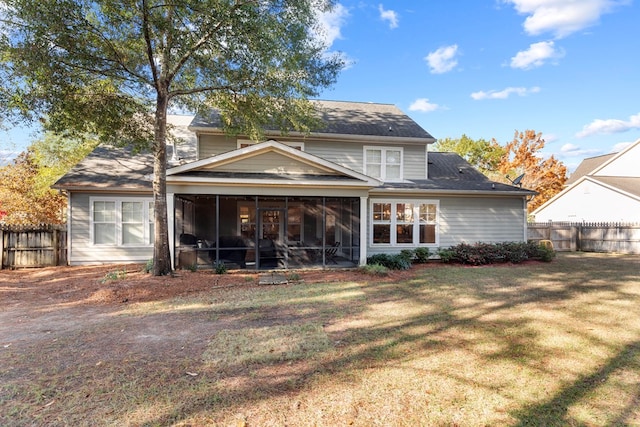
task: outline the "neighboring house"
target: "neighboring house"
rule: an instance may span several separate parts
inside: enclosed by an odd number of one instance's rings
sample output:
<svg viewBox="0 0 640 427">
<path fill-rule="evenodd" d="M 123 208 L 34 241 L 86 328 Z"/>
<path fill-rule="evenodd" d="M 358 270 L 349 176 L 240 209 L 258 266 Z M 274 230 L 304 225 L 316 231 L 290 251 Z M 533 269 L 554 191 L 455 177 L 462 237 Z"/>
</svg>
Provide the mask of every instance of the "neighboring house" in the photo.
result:
<svg viewBox="0 0 640 427">
<path fill-rule="evenodd" d="M 585 222 L 640 222 L 640 139 L 620 152 L 586 159 L 579 166 L 567 182 L 567 187 L 533 212 L 536 222 L 556 221 Z"/>
<path fill-rule="evenodd" d="M 536 193 L 510 185 L 490 181 L 456 154 L 427 152 L 434 138 L 395 106 L 369 103 L 317 101 L 325 128 L 309 134 L 291 133 L 284 137 L 276 130 L 266 132 L 266 141 L 258 143 L 242 137 L 234 138 L 224 135 L 218 114 L 197 117 L 187 125 L 189 117 L 171 117 L 183 141 L 171 155 L 167 173 L 167 193 L 170 248 L 176 268 L 222 261 L 236 268 L 262 268 L 312 266 L 352 266 L 366 263 L 366 257 L 376 253 L 396 253 L 403 249 L 448 247 L 463 242 L 526 241 L 527 200 Z M 152 257 L 153 236 L 152 155 L 131 155 L 127 150 L 101 146 L 55 184 L 68 193 L 69 263 L 144 262 Z"/>
</svg>

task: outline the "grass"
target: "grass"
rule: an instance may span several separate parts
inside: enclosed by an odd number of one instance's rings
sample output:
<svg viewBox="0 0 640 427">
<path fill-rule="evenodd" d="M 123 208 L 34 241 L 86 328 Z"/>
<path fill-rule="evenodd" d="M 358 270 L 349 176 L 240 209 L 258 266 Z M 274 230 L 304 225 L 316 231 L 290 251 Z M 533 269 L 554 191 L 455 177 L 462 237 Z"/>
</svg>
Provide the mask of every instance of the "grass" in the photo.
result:
<svg viewBox="0 0 640 427">
<path fill-rule="evenodd" d="M 390 277 L 368 277 L 359 282 L 244 287 L 213 290 L 204 295 L 128 306 L 113 315 L 109 325 L 92 324 L 38 347 L 36 354 L 10 347 L 0 352 L 3 379 L 0 385 L 0 425 L 177 425 L 230 425 L 369 426 L 464 425 L 561 426 L 640 425 L 640 260 L 637 255 L 561 254 L 552 263 L 472 268 L 436 265 L 407 280 L 395 283 Z M 106 345 L 117 346 L 121 331 L 142 320 L 162 321 L 166 316 L 189 316 L 199 328 L 186 332 L 183 349 L 168 344 L 159 352 L 144 348 L 109 359 L 80 344 L 103 339 Z"/>
</svg>

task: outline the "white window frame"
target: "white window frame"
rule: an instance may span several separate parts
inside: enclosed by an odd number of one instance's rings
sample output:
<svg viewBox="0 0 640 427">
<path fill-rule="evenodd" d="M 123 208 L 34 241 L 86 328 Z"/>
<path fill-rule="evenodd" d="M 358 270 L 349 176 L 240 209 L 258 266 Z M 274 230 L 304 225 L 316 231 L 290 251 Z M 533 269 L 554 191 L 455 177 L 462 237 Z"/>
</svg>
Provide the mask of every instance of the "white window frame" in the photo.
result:
<svg viewBox="0 0 640 427">
<path fill-rule="evenodd" d="M 295 149 L 299 149 L 300 151 L 304 151 L 304 142 L 290 141 L 275 141 L 288 146 Z M 239 149 L 244 148 L 248 146 L 260 143 L 252 140 L 248 140 L 238 139 L 237 142 L 237 148 Z"/>
<path fill-rule="evenodd" d="M 440 238 L 439 227 L 440 209 L 439 200 L 427 199 L 370 199 L 369 204 L 369 241 L 372 247 L 398 247 L 402 248 L 423 247 L 439 247 L 439 236 Z M 408 223 L 398 221 L 397 214 L 397 204 L 411 204 L 413 209 L 413 243 L 397 243 L 397 225 L 404 225 Z M 435 223 L 427 222 L 435 226 L 435 243 L 420 243 L 420 206 L 425 204 L 435 205 L 436 208 Z M 374 224 L 380 224 L 382 223 L 388 223 L 390 227 L 390 243 L 374 243 Z M 374 221 L 374 204 L 391 204 L 391 217 L 390 221 Z"/>
<path fill-rule="evenodd" d="M 402 182 L 404 179 L 404 152 L 403 147 L 385 146 L 363 146 L 363 166 L 364 174 L 377 178 L 385 182 Z M 400 151 L 399 170 L 399 177 L 391 179 L 387 177 L 387 169 L 389 165 L 387 163 L 387 153 L 390 151 Z M 367 162 L 367 151 L 381 151 L 380 176 L 370 175 Z"/>
<path fill-rule="evenodd" d="M 153 207 L 154 202 L 152 198 L 144 198 L 140 197 L 130 198 L 106 197 L 90 197 L 89 201 L 90 205 L 90 244 L 94 246 L 109 247 L 148 247 L 153 246 L 153 236 L 151 236 L 151 224 L 154 223 L 153 212 Z M 115 243 L 111 244 L 101 243 L 95 243 L 95 233 L 94 210 L 94 206 L 96 202 L 111 202 L 115 203 L 115 232 L 116 236 Z M 143 229 L 143 237 L 144 243 L 123 244 L 123 235 L 122 208 L 123 202 L 138 202 L 143 204 L 143 219 L 142 223 Z"/>
</svg>

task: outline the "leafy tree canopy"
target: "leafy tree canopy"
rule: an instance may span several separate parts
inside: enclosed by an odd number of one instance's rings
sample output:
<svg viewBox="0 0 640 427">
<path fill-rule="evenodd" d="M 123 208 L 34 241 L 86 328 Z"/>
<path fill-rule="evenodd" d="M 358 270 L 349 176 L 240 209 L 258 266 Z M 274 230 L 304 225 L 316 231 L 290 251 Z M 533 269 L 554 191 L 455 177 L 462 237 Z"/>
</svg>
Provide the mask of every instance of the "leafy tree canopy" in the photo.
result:
<svg viewBox="0 0 640 427">
<path fill-rule="evenodd" d="M 284 130 L 308 131 L 314 126 L 310 97 L 317 96 L 319 88 L 333 84 L 343 64 L 338 55 L 327 55 L 321 36 L 319 14 L 332 8 L 332 0 L 182 0 L 178 2 L 151 0 L 0 0 L 0 76 L 0 114 L 18 114 L 31 119 L 45 118 L 49 130 L 96 134 L 101 141 L 131 145 L 141 150 L 151 144 L 155 159 L 153 185 L 155 213 L 154 275 L 165 274 L 170 271 L 166 201 L 166 115 L 169 107 L 192 111 L 213 107 L 218 108 L 229 132 L 246 134 L 257 139 L 265 125 L 275 125 Z"/>
<path fill-rule="evenodd" d="M 490 176 L 495 173 L 505 153 L 505 148 L 498 144 L 495 139 L 488 141 L 484 139 L 473 140 L 464 134 L 458 139 L 447 138 L 438 140 L 434 147 L 435 151 L 452 152 L 457 153 L 472 165 L 486 175 Z"/>
<path fill-rule="evenodd" d="M 528 210 L 531 212 L 562 190 L 567 179 L 567 169 L 562 162 L 556 159 L 553 155 L 545 159 L 539 154 L 545 145 L 545 141 L 542 137 L 542 133 L 536 133 L 533 129 L 522 132 L 515 130 L 514 139 L 505 146 L 506 152 L 501 161 L 499 168 L 500 173 L 514 179 L 523 173 L 522 186 L 539 193 L 528 205 Z"/>
</svg>

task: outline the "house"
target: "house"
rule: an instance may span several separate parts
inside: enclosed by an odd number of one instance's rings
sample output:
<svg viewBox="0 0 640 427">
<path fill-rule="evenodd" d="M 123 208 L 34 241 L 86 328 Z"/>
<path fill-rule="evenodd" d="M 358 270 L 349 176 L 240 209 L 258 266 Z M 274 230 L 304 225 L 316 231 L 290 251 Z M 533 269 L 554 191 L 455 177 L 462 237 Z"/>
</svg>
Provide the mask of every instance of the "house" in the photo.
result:
<svg viewBox="0 0 640 427">
<path fill-rule="evenodd" d="M 307 266 L 351 266 L 364 264 L 368 256 L 377 253 L 396 253 L 403 249 L 426 247 L 433 251 L 463 242 L 526 241 L 527 200 L 536 193 L 518 187 L 490 181 L 456 154 L 429 152 L 428 148 L 436 139 L 395 106 L 383 104 L 328 101 L 316 101 L 325 128 L 307 134 L 293 133 L 283 136 L 276 130 L 266 130 L 266 141 L 258 142 L 242 137 L 227 137 L 221 128 L 220 117 L 215 113 L 192 118 L 182 116 L 170 117 L 184 142 L 174 147 L 166 174 L 170 248 L 175 268 L 224 262 L 234 268 L 287 268 Z M 71 264 L 126 262 L 145 262 L 153 256 L 153 205 L 151 185 L 152 155 L 132 155 L 124 149 L 101 146 L 55 184 L 69 195 L 68 221 L 69 233 L 68 258 Z"/>
<path fill-rule="evenodd" d="M 532 212 L 537 222 L 557 221 L 583 222 L 640 222 L 640 170 L 638 166 L 640 162 L 640 139 L 620 152 L 585 159 L 578 167 L 567 182 L 567 186 L 564 190 Z"/>
</svg>

